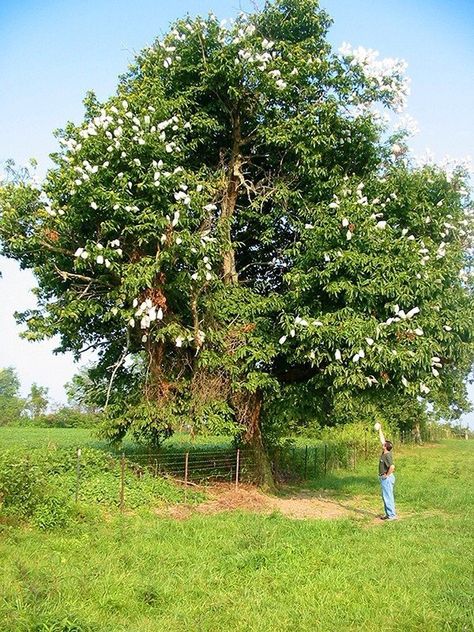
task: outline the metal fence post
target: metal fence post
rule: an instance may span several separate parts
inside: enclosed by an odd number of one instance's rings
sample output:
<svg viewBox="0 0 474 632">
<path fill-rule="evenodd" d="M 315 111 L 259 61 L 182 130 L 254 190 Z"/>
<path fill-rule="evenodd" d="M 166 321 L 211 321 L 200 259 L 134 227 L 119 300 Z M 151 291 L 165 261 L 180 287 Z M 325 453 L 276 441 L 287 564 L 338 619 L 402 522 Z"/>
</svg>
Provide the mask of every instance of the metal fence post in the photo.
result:
<svg viewBox="0 0 474 632">
<path fill-rule="evenodd" d="M 78 502 L 80 487 L 81 462 L 81 450 L 79 447 L 77 450 L 76 477 L 76 483 L 75 500 L 76 504 Z"/>
<path fill-rule="evenodd" d="M 366 427 L 365 432 L 365 445 L 364 452 L 365 460 L 367 460 L 368 454 L 368 430 Z"/>
<path fill-rule="evenodd" d="M 121 458 L 121 472 L 120 495 L 120 509 L 123 514 L 124 508 L 124 504 L 125 482 L 125 457 L 124 453 L 122 453 Z"/>
<path fill-rule="evenodd" d="M 236 456 L 236 460 L 235 487 L 237 491 L 239 484 L 240 462 L 240 449 L 237 449 Z"/>
<path fill-rule="evenodd" d="M 185 469 L 184 473 L 185 491 L 185 502 L 187 502 L 187 497 L 188 477 L 189 455 L 189 452 L 186 452 L 185 457 Z"/>
<path fill-rule="evenodd" d="M 306 445 L 305 448 L 304 467 L 304 480 L 308 479 L 307 478 L 307 471 L 308 453 L 308 445 Z"/>
<path fill-rule="evenodd" d="M 324 469 L 325 477 L 327 474 L 327 445 L 325 442 L 324 447 Z"/>
</svg>

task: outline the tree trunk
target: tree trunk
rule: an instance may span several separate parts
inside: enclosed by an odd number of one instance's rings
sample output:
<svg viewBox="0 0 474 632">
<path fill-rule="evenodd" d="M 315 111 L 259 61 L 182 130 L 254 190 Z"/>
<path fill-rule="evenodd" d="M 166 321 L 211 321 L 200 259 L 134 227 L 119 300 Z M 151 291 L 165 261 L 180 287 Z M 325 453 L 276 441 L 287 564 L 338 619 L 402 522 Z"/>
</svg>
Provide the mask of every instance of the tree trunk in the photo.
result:
<svg viewBox="0 0 474 632">
<path fill-rule="evenodd" d="M 257 484 L 265 491 L 272 493 L 276 493 L 276 488 L 270 460 L 267 452 L 263 443 L 260 424 L 261 411 L 263 400 L 262 394 L 258 391 L 255 393 L 247 393 L 245 397 L 245 402 L 241 410 L 246 427 L 246 431 L 243 438 L 244 444 L 250 448 L 254 459 Z"/>
<path fill-rule="evenodd" d="M 423 443 L 421 434 L 420 427 L 418 423 L 416 423 L 413 431 L 414 435 L 415 443 L 419 445 L 422 445 Z"/>
<path fill-rule="evenodd" d="M 238 276 L 235 264 L 235 252 L 232 244 L 231 229 L 232 219 L 236 207 L 240 182 L 239 176 L 242 160 L 240 150 L 242 142 L 240 126 L 240 118 L 237 113 L 233 120 L 233 142 L 227 176 L 227 181 L 221 209 L 220 224 L 224 232 L 225 240 L 225 250 L 223 254 L 223 279 L 225 284 L 234 284 L 238 282 Z"/>
</svg>

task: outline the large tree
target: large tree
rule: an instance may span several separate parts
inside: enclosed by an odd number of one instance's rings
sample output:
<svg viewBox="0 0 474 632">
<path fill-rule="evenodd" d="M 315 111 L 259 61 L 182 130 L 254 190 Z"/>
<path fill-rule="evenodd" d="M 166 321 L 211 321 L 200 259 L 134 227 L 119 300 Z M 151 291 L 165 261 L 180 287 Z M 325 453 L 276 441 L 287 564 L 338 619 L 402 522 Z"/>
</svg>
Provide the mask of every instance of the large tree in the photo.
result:
<svg viewBox="0 0 474 632">
<path fill-rule="evenodd" d="M 14 423 L 18 423 L 24 414 L 25 410 L 25 402 L 20 396 L 20 382 L 14 367 L 0 368 L 0 426 Z"/>
<path fill-rule="evenodd" d="M 87 98 L 85 120 L 81 125 L 68 124 L 58 135 L 62 145 L 40 191 L 21 181 L 4 185 L 1 196 L 3 252 L 36 272 L 38 307 L 19 316 L 33 340 L 60 334 L 61 348 L 79 355 L 85 347 L 95 347 L 100 359 L 95 379 L 107 381 L 104 398 L 110 417 L 108 436 L 121 437 L 129 430 L 155 441 L 186 416 L 195 424 L 241 429 L 244 440 L 261 449 L 263 432 L 288 417 L 319 415 L 329 421 L 342 403 L 366 398 L 369 406 L 380 405 L 386 393 L 450 404 L 453 392 L 460 392 L 472 360 L 473 305 L 470 278 L 465 274 L 471 227 L 464 172 L 457 168 L 448 173 L 434 165 L 418 167 L 410 160 L 403 131 L 390 135 L 380 112 L 401 110 L 409 90 L 401 60 L 380 60 L 376 52 L 346 45 L 334 53 L 325 37 L 331 21 L 315 0 L 276 0 L 252 15 L 241 14 L 234 22 L 221 23 L 214 17 L 179 20 L 164 38 L 142 52 L 119 83 L 117 94 L 101 104 L 91 93 Z"/>
</svg>

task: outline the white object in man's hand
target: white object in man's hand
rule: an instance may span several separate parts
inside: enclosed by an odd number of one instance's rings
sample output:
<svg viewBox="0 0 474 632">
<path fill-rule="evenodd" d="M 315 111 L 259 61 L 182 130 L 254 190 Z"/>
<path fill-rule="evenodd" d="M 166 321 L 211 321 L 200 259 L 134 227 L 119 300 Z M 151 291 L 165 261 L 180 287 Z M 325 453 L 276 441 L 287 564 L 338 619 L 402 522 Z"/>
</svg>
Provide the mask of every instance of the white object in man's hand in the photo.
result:
<svg viewBox="0 0 474 632">
<path fill-rule="evenodd" d="M 381 424 L 378 422 L 377 421 L 374 425 L 374 430 L 379 431 L 381 428 Z"/>
</svg>

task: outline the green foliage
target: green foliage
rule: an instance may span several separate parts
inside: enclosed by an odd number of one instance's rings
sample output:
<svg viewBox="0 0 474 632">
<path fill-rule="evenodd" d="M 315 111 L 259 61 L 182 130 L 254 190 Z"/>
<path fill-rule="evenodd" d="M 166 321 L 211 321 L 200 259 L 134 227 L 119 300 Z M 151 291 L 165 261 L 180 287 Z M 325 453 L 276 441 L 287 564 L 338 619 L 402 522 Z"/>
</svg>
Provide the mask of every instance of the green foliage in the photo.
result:
<svg viewBox="0 0 474 632">
<path fill-rule="evenodd" d="M 38 502 L 32 517 L 33 524 L 42 529 L 49 529 L 66 527 L 73 513 L 70 500 L 65 497 L 49 496 Z"/>
<path fill-rule="evenodd" d="M 0 397 L 4 398 L 10 398 L 17 397 L 19 393 L 20 383 L 15 370 L 11 367 L 6 368 L 0 369 Z"/>
<path fill-rule="evenodd" d="M 71 381 L 65 384 L 65 389 L 69 405 L 74 408 L 82 412 L 91 413 L 95 413 L 99 411 L 98 398 L 100 401 L 100 388 L 94 379 L 94 365 L 83 366 L 72 378 Z"/>
<path fill-rule="evenodd" d="M 29 422 L 32 425 L 40 427 L 77 428 L 94 428 L 98 427 L 102 420 L 102 416 L 98 413 L 88 412 L 83 412 L 74 408 L 64 406 L 52 413 L 40 415 Z"/>
<path fill-rule="evenodd" d="M 27 399 L 26 406 L 29 412 L 33 419 L 39 416 L 44 414 L 48 406 L 48 388 L 39 386 L 34 382 L 31 387 L 29 395 Z"/>
<path fill-rule="evenodd" d="M 16 174 L 0 188 L 0 236 L 3 252 L 34 271 L 38 281 L 38 307 L 18 316 L 31 340 L 60 336 L 60 349 L 79 356 L 89 345 L 98 350 L 99 362 L 75 388 L 96 396 L 83 399 L 107 410 L 106 436 L 120 441 L 128 432 L 156 444 L 185 422 L 236 424 L 235 433 L 261 424 L 269 439 L 290 423 L 353 421 L 358 403 L 348 408 L 343 404 L 354 398 L 379 411 L 387 395 L 394 401 L 418 400 L 455 416 L 466 407 L 465 380 L 473 360 L 474 307 L 469 252 L 472 241 L 472 220 L 465 170 L 416 165 L 407 150 L 406 133 L 389 129 L 378 114 L 383 107 L 395 114 L 404 103 L 408 88 L 402 61 L 378 61 L 372 54 L 347 47 L 333 52 L 325 36 L 331 21 L 315 0 L 275 0 L 249 16 L 242 14 L 227 28 L 214 17 L 178 20 L 163 38 L 141 52 L 118 84 L 117 94 L 101 104 L 92 93 L 86 97 L 84 122 L 58 131 L 60 147 L 40 191 L 28 183 L 27 173 Z"/>
<path fill-rule="evenodd" d="M 79 518 L 83 510 L 98 506 L 108 510 L 117 510 L 119 506 L 121 481 L 120 457 L 89 448 L 82 448 L 79 463 L 79 488 L 77 476 L 78 458 L 76 450 L 39 448 L 27 451 L 18 449 L 0 451 L 0 514 L 30 521 L 42 529 L 60 528 L 71 524 Z M 126 463 L 125 498 L 127 510 L 135 510 L 141 508 L 151 508 L 155 505 L 165 503 L 181 503 L 185 498 L 185 491 L 160 477 L 155 477 L 134 462 L 132 457 Z M 200 493 L 188 491 L 187 502 L 198 502 L 204 497 Z M 73 501 L 78 489 L 79 507 L 73 507 Z"/>
<path fill-rule="evenodd" d="M 11 367 L 0 369 L 0 426 L 13 424 L 18 422 L 24 415 L 25 411 L 25 401 L 19 397 L 19 393 L 20 383 L 15 370 Z"/>
<path fill-rule="evenodd" d="M 1 454 L 0 477 L 0 501 L 2 506 L 2 510 L 8 514 L 13 514 L 23 518 L 28 518 L 32 516 L 37 506 L 45 498 L 45 484 L 46 482 L 43 471 L 35 464 L 31 462 L 27 455 L 13 460 L 13 455 L 7 452 Z"/>
</svg>

